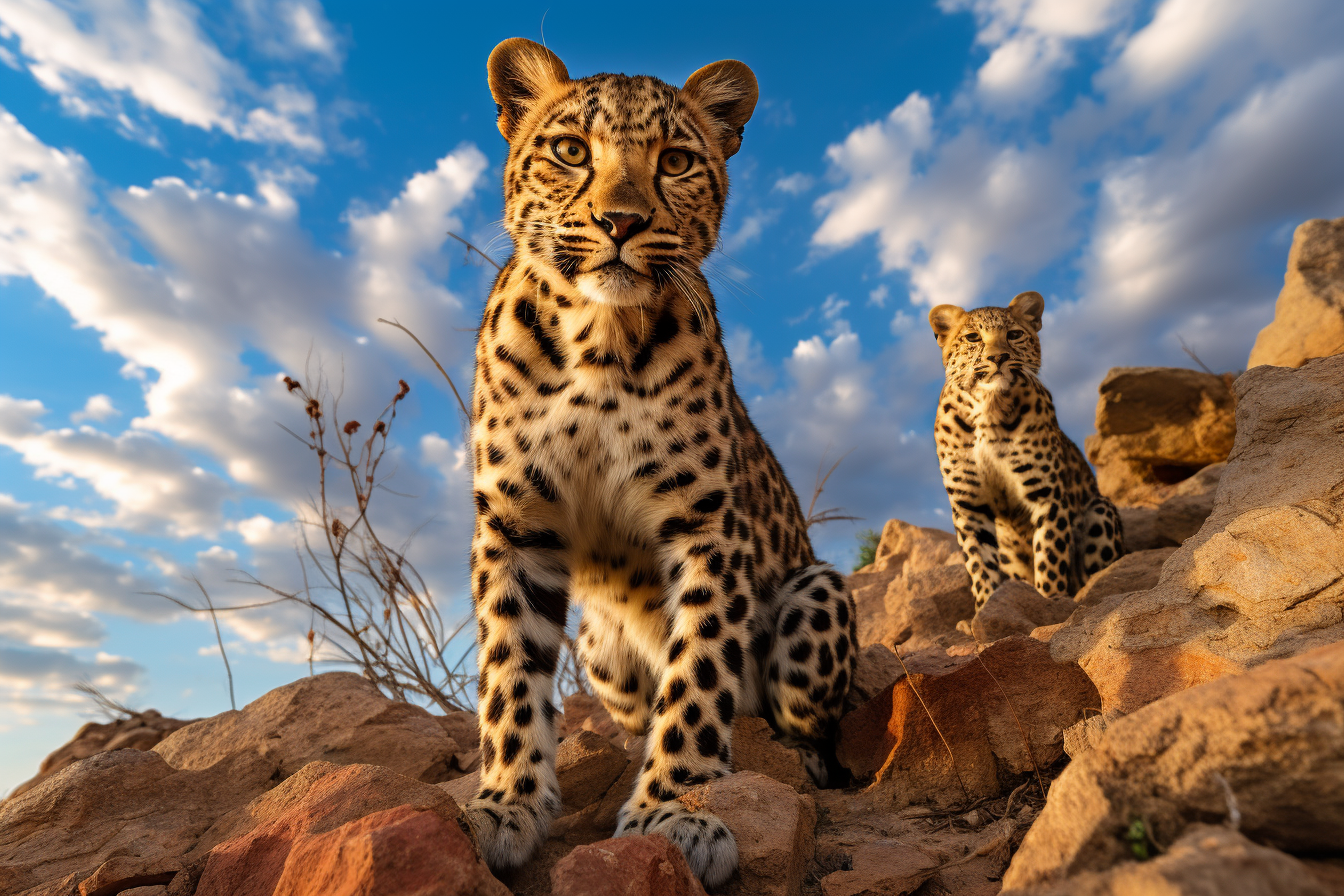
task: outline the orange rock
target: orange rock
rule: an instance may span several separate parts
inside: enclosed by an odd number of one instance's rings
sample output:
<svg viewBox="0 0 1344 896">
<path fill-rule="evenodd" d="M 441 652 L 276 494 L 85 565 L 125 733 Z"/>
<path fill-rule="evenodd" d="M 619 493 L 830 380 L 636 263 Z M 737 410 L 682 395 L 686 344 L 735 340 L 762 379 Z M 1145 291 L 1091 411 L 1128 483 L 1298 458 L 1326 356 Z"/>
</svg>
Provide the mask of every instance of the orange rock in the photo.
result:
<svg viewBox="0 0 1344 896">
<path fill-rule="evenodd" d="M 800 792 L 808 792 L 816 788 L 804 767 L 799 753 L 773 739 L 773 732 L 765 718 L 742 716 L 734 720 L 732 738 L 732 768 L 734 772 L 747 771 L 757 772 L 789 786 Z"/>
<path fill-rule="evenodd" d="M 507 888 L 491 875 L 462 829 L 436 813 L 404 806 L 371 814 L 327 832 L 298 838 L 288 856 L 279 880 L 273 890 L 233 891 L 239 896 L 252 892 L 280 896 L 457 896 L 510 896 Z"/>
<path fill-rule="evenodd" d="M 1062 755 L 1063 730 L 1078 721 L 1084 709 L 1097 707 L 1100 701 L 1095 688 L 1077 665 L 1053 662 L 1049 644 L 1016 635 L 996 642 L 979 654 L 940 674 L 913 672 L 843 719 L 837 752 L 840 762 L 861 778 L 875 779 L 868 792 L 889 801 L 892 808 L 928 801 L 941 805 L 954 805 L 996 795 L 1019 775 L 1050 765 Z"/>
<path fill-rule="evenodd" d="M 679 848 L 662 835 L 617 837 L 576 848 L 556 864 L 551 872 L 551 896 L 704 896 L 705 890 L 692 872 Z"/>
<path fill-rule="evenodd" d="M 269 894 L 275 888 L 295 843 L 304 838 L 324 833 L 366 816 L 393 808 L 433 812 L 454 827 L 461 816 L 457 805 L 443 789 L 418 782 L 381 767 L 362 765 L 340 766 L 318 762 L 309 765 L 248 806 L 249 820 L 230 833 L 236 835 L 212 849 L 196 891 L 196 896 L 233 896 L 237 894 Z"/>
</svg>

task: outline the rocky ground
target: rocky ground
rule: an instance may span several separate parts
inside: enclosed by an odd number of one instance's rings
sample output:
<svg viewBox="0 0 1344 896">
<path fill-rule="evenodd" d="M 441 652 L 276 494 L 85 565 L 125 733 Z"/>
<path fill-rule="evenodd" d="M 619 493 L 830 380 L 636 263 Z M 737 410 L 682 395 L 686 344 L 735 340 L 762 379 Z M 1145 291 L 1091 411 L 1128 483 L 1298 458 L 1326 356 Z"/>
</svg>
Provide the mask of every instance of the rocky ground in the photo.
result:
<svg viewBox="0 0 1344 896">
<path fill-rule="evenodd" d="M 1153 368 L 1115 369 L 1101 386 L 1097 434 L 1086 443 L 1104 489 L 1122 503 L 1131 552 L 1069 600 L 1046 598 L 1022 582 L 1004 585 L 975 617 L 968 579 L 952 534 L 892 520 L 885 526 L 875 562 L 852 575 L 863 649 L 837 751 L 852 779 L 843 787 L 819 791 L 761 718 L 735 722 L 733 775 L 692 790 L 682 800 L 722 816 L 738 839 L 741 869 L 719 892 L 747 896 L 942 896 L 946 894 L 1344 894 L 1344 354 L 1344 324 L 1344 223 L 1343 219 L 1299 227 L 1276 320 L 1256 342 L 1252 369 L 1239 376 Z M 247 896 L 251 894 L 500 894 L 612 896 L 703 894 L 676 848 L 660 837 L 607 838 L 639 767 L 643 741 L 621 734 L 593 698 L 578 694 L 565 700 L 557 764 L 565 808 L 535 860 L 513 874 L 494 876 L 482 863 L 459 807 L 477 789 L 478 739 L 472 713 L 441 716 L 389 699 L 356 674 L 335 672 L 295 681 L 236 711 L 189 723 L 147 712 L 104 725 L 87 725 L 0 807 L 0 894 L 28 896 Z"/>
</svg>

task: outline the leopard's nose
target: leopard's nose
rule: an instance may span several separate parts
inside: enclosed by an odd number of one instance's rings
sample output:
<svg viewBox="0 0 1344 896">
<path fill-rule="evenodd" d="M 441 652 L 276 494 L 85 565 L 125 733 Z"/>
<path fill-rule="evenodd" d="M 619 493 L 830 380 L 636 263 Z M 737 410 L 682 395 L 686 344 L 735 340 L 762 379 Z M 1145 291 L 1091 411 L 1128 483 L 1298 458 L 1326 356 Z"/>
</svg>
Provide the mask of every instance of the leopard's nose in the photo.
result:
<svg viewBox="0 0 1344 896">
<path fill-rule="evenodd" d="M 618 247 L 636 234 L 648 228 L 652 220 L 641 215 L 618 212 L 608 212 L 600 216 L 593 215 L 595 222 L 609 234 Z"/>
<path fill-rule="evenodd" d="M 1001 367 L 1010 357 L 1010 353 L 1006 352 L 991 355 L 987 358 L 996 365 Z"/>
</svg>

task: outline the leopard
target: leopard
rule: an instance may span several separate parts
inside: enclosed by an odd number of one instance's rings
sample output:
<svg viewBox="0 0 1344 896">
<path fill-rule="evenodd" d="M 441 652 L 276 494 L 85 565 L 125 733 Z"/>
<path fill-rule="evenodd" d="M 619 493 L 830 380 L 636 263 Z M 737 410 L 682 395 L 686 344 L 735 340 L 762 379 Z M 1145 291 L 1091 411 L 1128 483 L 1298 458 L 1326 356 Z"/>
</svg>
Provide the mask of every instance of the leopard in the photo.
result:
<svg viewBox="0 0 1344 896">
<path fill-rule="evenodd" d="M 948 303 L 931 308 L 928 319 L 941 351 L 945 377 L 935 418 L 935 443 L 943 483 L 950 502 L 953 524 L 971 582 L 977 612 L 1006 580 L 1026 581 L 1048 598 L 1074 595 L 1088 579 L 1124 554 L 1124 527 L 1115 505 L 1099 491 L 1094 473 L 1082 452 L 1060 429 L 1052 397 L 1040 378 L 1044 298 L 1036 291 L 1018 293 L 1006 307 L 983 307 L 968 311 Z"/>
<path fill-rule="evenodd" d="M 617 816 L 615 836 L 662 834 L 680 847 L 694 873 L 711 888 L 728 880 L 739 862 L 735 836 L 719 817 L 677 798 L 732 771 L 732 720 L 741 715 L 763 716 L 821 782 L 854 670 L 857 647 L 854 604 L 843 577 L 815 554 L 797 495 L 736 390 L 714 298 L 701 267 L 718 242 L 728 191 L 727 161 L 739 148 L 759 93 L 755 76 L 745 63 L 728 59 L 699 68 L 679 88 L 651 76 L 603 73 L 573 79 L 557 55 L 535 42 L 516 37 L 499 44 L 488 57 L 488 80 L 508 154 L 503 171 L 504 227 L 513 245 L 485 303 L 477 340 L 469 426 L 475 515 L 469 568 L 477 630 L 480 790 L 463 808 L 487 863 L 496 870 L 516 869 L 537 850 L 561 804 L 556 775 L 555 675 L 572 602 L 582 608 L 573 653 L 606 711 L 631 736 L 644 737 L 638 778 Z"/>
</svg>

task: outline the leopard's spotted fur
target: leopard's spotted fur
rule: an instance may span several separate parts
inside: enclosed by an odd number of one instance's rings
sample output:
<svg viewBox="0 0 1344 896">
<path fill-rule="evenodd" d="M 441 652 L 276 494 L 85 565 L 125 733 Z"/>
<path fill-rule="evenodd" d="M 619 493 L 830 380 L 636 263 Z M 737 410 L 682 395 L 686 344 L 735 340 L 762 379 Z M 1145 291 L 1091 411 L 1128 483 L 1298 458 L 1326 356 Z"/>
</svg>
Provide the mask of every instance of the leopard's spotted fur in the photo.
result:
<svg viewBox="0 0 1344 896">
<path fill-rule="evenodd" d="M 854 671 L 854 608 L 841 575 L 814 556 L 797 498 L 735 392 L 713 298 L 698 267 L 716 243 L 727 190 L 726 163 L 756 102 L 756 80 L 741 62 L 720 62 L 700 70 L 679 89 L 652 78 L 604 74 L 571 81 L 560 59 L 535 43 L 515 38 L 498 46 L 489 60 L 490 80 L 510 150 L 505 170 L 505 222 L 515 248 L 489 296 L 479 333 L 472 411 L 476 523 L 471 556 L 473 596 L 478 622 L 482 775 L 480 794 L 465 807 L 488 862 L 497 869 L 523 863 L 541 842 L 558 804 L 551 683 L 571 598 L 585 607 L 577 648 L 593 686 L 614 718 L 632 732 L 647 734 L 646 760 L 634 792 L 620 813 L 617 833 L 662 833 L 680 845 L 695 872 L 710 886 L 725 880 L 736 866 L 736 840 L 720 820 L 677 803 L 679 793 L 729 771 L 731 723 L 736 714 L 765 714 L 785 741 L 814 752 L 831 735 Z"/>
<path fill-rule="evenodd" d="M 1123 553 L 1123 531 L 1115 506 L 1099 493 L 1094 475 L 1081 451 L 1059 428 L 1050 394 L 1038 379 L 1041 357 L 1039 337 L 1045 300 L 1035 291 L 1016 295 L 1007 308 L 987 307 L 967 312 L 953 305 L 941 305 L 930 311 L 930 322 L 941 348 L 946 375 L 935 423 L 935 439 L 943 480 L 950 499 L 955 528 L 972 582 L 978 609 L 1006 578 L 1031 583 L 1046 596 L 1068 595 Z"/>
</svg>

